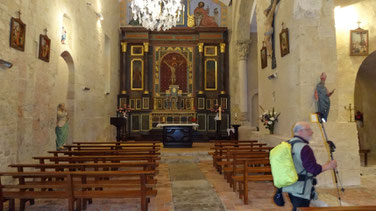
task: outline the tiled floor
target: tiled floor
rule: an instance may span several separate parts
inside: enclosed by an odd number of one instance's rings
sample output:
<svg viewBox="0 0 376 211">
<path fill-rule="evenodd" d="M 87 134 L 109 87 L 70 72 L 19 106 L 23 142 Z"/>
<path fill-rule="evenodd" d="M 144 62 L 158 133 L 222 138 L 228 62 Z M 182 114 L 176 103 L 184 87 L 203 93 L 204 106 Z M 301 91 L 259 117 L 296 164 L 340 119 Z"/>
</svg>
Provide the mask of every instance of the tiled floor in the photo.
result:
<svg viewBox="0 0 376 211">
<path fill-rule="evenodd" d="M 244 205 L 242 201 L 232 190 L 221 175 L 216 172 L 212 165 L 212 161 L 205 159 L 199 159 L 197 165 L 208 181 L 211 184 L 226 210 L 230 211 L 257 210 L 291 210 L 291 206 L 288 199 L 285 194 L 285 199 L 286 203 L 285 207 L 277 207 L 272 201 L 272 197 L 274 193 L 274 188 L 271 182 L 264 182 L 250 183 L 249 200 L 249 205 Z M 364 205 L 376 205 L 376 196 L 375 192 L 376 186 L 376 159 L 370 158 L 368 167 L 361 167 L 362 174 L 361 179 L 362 184 L 358 187 L 347 187 L 345 191 L 342 195 L 342 205 L 351 205 L 355 206 Z M 151 199 L 149 206 L 149 211 L 174 211 L 168 163 L 161 163 L 158 168 L 159 173 L 156 177 L 158 183 L 156 186 L 158 193 L 156 197 Z M 131 199 L 123 200 L 99 200 L 95 199 L 88 207 L 88 211 L 112 211 L 124 210 L 128 211 L 139 210 L 140 201 Z M 186 155 L 195 156 L 196 151 L 201 155 L 208 151 L 212 144 L 208 143 L 195 143 L 193 148 L 180 149 L 178 148 L 162 149 L 162 156 L 166 156 L 173 153 L 174 160 L 178 160 L 179 155 L 183 155 L 184 160 Z M 34 210 L 38 211 L 43 210 L 67 210 L 66 202 L 61 200 L 37 200 L 34 206 L 27 205 L 27 210 Z M 318 188 L 319 198 L 322 202 L 319 204 L 333 206 L 338 206 L 337 192 L 336 189 L 322 189 Z M 198 209 L 184 209 L 184 211 L 194 211 Z M 190 197 L 188 193 L 186 197 Z M 174 209 L 178 211 L 182 210 Z"/>
</svg>

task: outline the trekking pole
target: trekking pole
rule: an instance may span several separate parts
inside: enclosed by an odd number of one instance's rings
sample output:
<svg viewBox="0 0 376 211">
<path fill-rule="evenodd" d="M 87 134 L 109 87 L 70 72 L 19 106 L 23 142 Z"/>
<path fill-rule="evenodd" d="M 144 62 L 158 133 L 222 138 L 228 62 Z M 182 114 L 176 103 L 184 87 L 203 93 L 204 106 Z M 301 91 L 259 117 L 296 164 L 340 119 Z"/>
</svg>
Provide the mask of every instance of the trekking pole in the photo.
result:
<svg viewBox="0 0 376 211">
<path fill-rule="evenodd" d="M 330 155 L 331 160 L 334 160 L 333 153 L 333 151 L 334 153 L 336 148 L 333 142 L 329 140 L 328 140 L 325 128 L 323 123 L 326 121 L 324 119 L 320 119 L 321 131 L 323 135 L 323 139 L 324 138 L 327 145 L 329 149 Z M 341 191 L 344 192 L 345 190 L 342 185 L 342 183 L 339 176 L 338 170 L 335 167 L 333 170 L 334 180 L 335 180 L 338 197 L 339 202 L 340 206 L 342 206 L 341 202 L 341 198 L 339 188 L 339 184 L 341 187 Z"/>
</svg>

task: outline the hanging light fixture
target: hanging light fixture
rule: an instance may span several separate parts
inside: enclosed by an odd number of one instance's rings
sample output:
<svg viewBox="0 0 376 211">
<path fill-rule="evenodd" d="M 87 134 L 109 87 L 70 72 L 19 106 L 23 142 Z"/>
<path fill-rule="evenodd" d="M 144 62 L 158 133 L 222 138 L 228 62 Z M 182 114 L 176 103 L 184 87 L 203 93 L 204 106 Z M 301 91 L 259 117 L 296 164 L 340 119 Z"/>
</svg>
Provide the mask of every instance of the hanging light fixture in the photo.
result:
<svg viewBox="0 0 376 211">
<path fill-rule="evenodd" d="M 131 5 L 134 20 L 139 20 L 143 27 L 150 30 L 155 30 L 159 31 L 162 30 L 167 30 L 175 26 L 181 14 L 184 9 L 184 5 L 181 0 L 132 0 Z"/>
</svg>

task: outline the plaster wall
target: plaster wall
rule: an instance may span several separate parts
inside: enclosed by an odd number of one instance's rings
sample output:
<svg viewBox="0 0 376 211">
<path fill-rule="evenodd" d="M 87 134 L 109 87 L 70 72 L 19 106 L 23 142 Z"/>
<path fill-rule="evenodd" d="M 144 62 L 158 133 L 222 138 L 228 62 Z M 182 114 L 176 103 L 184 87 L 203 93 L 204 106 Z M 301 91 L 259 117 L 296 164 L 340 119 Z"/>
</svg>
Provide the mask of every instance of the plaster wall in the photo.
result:
<svg viewBox="0 0 376 211">
<path fill-rule="evenodd" d="M 1 49 L 0 58 L 12 62 L 14 66 L 10 69 L 0 69 L 0 170 L 5 170 L 8 164 L 29 161 L 32 156 L 46 154 L 48 150 L 55 150 L 55 142 L 56 106 L 70 98 L 74 110 L 70 110 L 71 119 L 69 125 L 74 125 L 74 131 L 69 140 L 85 141 L 104 140 L 114 139 L 115 131 L 109 124 L 109 118 L 116 110 L 116 98 L 119 88 L 119 40 L 118 36 L 119 18 L 118 1 L 114 0 L 79 1 L 71 0 L 58 1 L 38 0 L 33 1 L 23 0 L 2 0 L 0 4 L 0 42 Z M 26 39 L 24 52 L 9 47 L 10 17 L 16 17 L 19 9 L 22 13 L 21 18 L 26 25 Z M 47 28 L 51 43 L 50 63 L 38 59 L 39 34 L 44 34 L 44 28 Z M 69 21 L 68 44 L 61 44 L 61 39 L 63 19 Z M 104 59 L 105 34 L 109 37 L 111 53 L 110 65 Z M 60 55 L 64 52 L 72 58 L 70 69 Z M 101 22 L 95 12 L 101 13 L 105 19 Z M 105 96 L 105 87 L 110 86 L 110 95 Z M 111 79 L 107 81 L 102 79 L 107 75 Z M 89 87 L 90 91 L 83 91 L 83 87 Z M 73 79 L 72 84 L 68 84 L 69 78 Z M 87 2 L 93 3 L 88 7 Z"/>
</svg>

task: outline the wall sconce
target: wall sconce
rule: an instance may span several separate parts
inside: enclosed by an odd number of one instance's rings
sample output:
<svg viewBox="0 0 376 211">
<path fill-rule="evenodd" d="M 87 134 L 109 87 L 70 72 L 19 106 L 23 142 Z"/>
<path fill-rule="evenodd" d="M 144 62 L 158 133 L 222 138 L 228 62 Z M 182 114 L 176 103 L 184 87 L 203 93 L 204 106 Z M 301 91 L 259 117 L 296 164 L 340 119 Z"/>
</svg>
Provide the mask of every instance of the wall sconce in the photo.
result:
<svg viewBox="0 0 376 211">
<path fill-rule="evenodd" d="M 110 95 L 110 92 L 105 92 L 106 97 L 107 96 Z"/>
<path fill-rule="evenodd" d="M 269 80 L 273 79 L 278 77 L 277 73 L 275 73 L 269 76 L 268 77 Z"/>
<path fill-rule="evenodd" d="M 91 89 L 89 87 L 85 87 L 84 86 L 83 91 L 89 91 Z"/>
<path fill-rule="evenodd" d="M 0 59 L 0 66 L 7 68 L 10 68 L 14 65 L 12 63 L 4 60 Z"/>
</svg>

